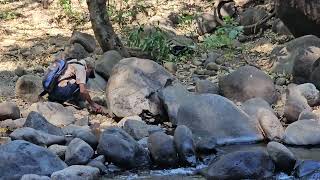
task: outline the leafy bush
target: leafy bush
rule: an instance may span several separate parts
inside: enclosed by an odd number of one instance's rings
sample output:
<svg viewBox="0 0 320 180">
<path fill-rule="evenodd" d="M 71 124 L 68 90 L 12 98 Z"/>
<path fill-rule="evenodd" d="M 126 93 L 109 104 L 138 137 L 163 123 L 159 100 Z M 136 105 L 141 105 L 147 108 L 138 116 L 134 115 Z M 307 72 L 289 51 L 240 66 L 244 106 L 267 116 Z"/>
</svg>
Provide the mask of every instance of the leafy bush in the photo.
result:
<svg viewBox="0 0 320 180">
<path fill-rule="evenodd" d="M 243 33 L 243 28 L 242 26 L 238 26 L 238 23 L 233 20 L 233 18 L 229 17 L 225 17 L 224 20 L 225 26 L 219 27 L 215 32 L 215 33 L 205 38 L 203 44 L 204 45 L 206 49 L 214 49 L 226 47 L 227 48 L 232 48 L 232 45 L 237 38 L 237 37 Z"/>
<path fill-rule="evenodd" d="M 131 47 L 135 47 L 140 48 L 144 51 L 148 52 L 153 57 L 157 59 L 155 60 L 161 61 L 166 60 L 170 60 L 170 46 L 169 46 L 167 37 L 163 31 L 159 28 L 156 28 L 154 32 L 146 34 L 144 34 L 144 30 L 143 27 L 139 27 L 139 28 L 129 33 L 129 40 L 128 45 Z"/>
<path fill-rule="evenodd" d="M 15 19 L 16 18 L 22 14 L 17 13 L 13 11 L 2 11 L 4 12 L 0 12 L 0 19 L 7 20 Z"/>
</svg>

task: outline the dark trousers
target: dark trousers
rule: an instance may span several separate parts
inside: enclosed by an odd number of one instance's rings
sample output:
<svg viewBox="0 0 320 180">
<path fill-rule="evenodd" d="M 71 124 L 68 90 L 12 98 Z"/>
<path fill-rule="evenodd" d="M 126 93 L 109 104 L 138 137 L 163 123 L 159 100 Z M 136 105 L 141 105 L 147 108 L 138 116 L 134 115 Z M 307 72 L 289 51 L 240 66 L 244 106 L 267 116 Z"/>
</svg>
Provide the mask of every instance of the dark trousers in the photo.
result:
<svg viewBox="0 0 320 180">
<path fill-rule="evenodd" d="M 79 85 L 75 83 L 72 84 L 68 82 L 68 83 L 66 86 L 62 87 L 56 86 L 49 94 L 49 98 L 48 96 L 49 101 L 57 102 L 62 103 L 63 103 L 70 100 L 75 100 L 79 98 L 80 92 Z"/>
</svg>

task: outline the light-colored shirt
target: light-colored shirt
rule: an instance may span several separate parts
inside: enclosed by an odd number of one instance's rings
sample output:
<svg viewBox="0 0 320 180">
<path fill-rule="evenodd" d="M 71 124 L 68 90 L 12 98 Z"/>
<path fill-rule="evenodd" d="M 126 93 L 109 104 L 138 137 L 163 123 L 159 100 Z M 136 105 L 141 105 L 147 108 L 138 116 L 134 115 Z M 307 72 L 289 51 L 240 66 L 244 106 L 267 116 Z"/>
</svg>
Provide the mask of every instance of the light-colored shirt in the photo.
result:
<svg viewBox="0 0 320 180">
<path fill-rule="evenodd" d="M 60 81 L 58 84 L 59 87 L 65 87 L 68 83 L 68 82 L 72 84 L 76 83 L 79 84 L 86 84 L 86 64 L 84 60 L 77 61 L 82 64 L 84 64 L 83 65 L 72 63 L 70 62 L 74 62 L 78 60 L 70 60 L 72 61 L 68 61 L 68 63 L 66 71 L 59 77 L 59 81 Z M 63 80 L 64 79 L 66 80 Z"/>
</svg>

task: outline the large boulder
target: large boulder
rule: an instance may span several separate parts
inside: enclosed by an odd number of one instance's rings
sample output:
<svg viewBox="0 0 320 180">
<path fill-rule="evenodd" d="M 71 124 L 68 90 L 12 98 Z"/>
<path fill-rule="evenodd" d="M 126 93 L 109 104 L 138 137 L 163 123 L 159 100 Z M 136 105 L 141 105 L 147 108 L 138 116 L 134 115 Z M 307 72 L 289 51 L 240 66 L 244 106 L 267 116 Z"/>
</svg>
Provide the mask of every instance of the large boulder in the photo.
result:
<svg viewBox="0 0 320 180">
<path fill-rule="evenodd" d="M 101 105 L 106 105 L 105 94 L 105 89 L 107 85 L 107 81 L 104 78 L 97 74 L 95 74 L 95 78 L 90 78 L 87 83 L 87 87 L 89 91 L 90 96 L 92 99 L 92 100 Z"/>
<path fill-rule="evenodd" d="M 191 130 L 187 127 L 183 125 L 176 127 L 174 134 L 174 140 L 175 146 L 177 150 L 179 157 L 181 163 L 188 165 L 196 165 L 197 160 L 196 158 L 195 145 L 193 139 Z"/>
<path fill-rule="evenodd" d="M 108 107 L 112 113 L 119 117 L 124 117 L 134 115 L 138 115 L 144 112 L 147 112 L 151 115 L 163 115 L 163 109 L 161 105 L 160 100 L 156 97 L 155 93 L 166 85 L 168 81 L 175 78 L 170 74 L 161 66 L 155 62 L 150 60 L 134 58 L 127 58 L 122 60 L 114 67 L 106 89 L 106 95 Z"/>
<path fill-rule="evenodd" d="M 311 34 L 318 36 L 320 36 L 319 27 L 320 29 L 320 22 L 318 21 L 320 17 L 320 14 L 318 10 L 320 8 L 319 3 L 319 1 L 315 0 L 290 0 L 286 1 L 280 0 L 276 0 L 275 3 L 276 14 L 284 23 L 292 33 L 295 37 L 298 37 Z"/>
<path fill-rule="evenodd" d="M 89 145 L 84 141 L 78 138 L 76 138 L 72 140 L 67 147 L 65 154 L 65 162 L 69 165 L 82 165 L 87 163 L 94 154 L 94 150 L 92 149 L 90 145 Z"/>
<path fill-rule="evenodd" d="M 60 128 L 55 126 L 47 121 L 42 115 L 37 112 L 31 111 L 33 112 L 30 112 L 23 126 L 25 127 L 29 127 L 34 129 L 39 130 L 46 133 L 54 135 L 62 136 L 64 135 L 61 129 Z"/>
<path fill-rule="evenodd" d="M 10 134 L 11 139 L 14 140 L 23 140 L 28 141 L 35 144 L 40 145 L 44 145 L 48 146 L 54 144 L 61 144 L 65 142 L 65 137 L 63 136 L 58 136 L 50 134 L 31 128 L 27 127 L 23 127 L 15 130 Z"/>
<path fill-rule="evenodd" d="M 71 44 L 78 43 L 82 45 L 85 49 L 87 52 L 91 53 L 95 50 L 96 46 L 96 44 L 94 36 L 90 35 L 91 34 L 83 33 L 78 31 L 74 31 L 72 34 L 72 35 L 69 40 L 70 45 Z"/>
<path fill-rule="evenodd" d="M 182 84 L 178 83 L 174 83 L 170 85 L 169 85 L 162 89 L 158 92 L 158 96 L 163 104 L 165 109 L 167 112 L 170 122 L 174 125 L 178 124 L 177 123 L 177 117 L 179 108 L 183 101 L 187 99 L 190 93 L 188 91 Z"/>
<path fill-rule="evenodd" d="M 98 154 L 104 155 L 107 161 L 113 163 L 117 166 L 128 169 L 135 168 L 146 167 L 150 165 L 150 158 L 148 152 L 141 146 L 128 134 L 124 130 L 115 127 L 111 127 L 104 130 L 100 137 L 99 144 L 97 150 Z"/>
<path fill-rule="evenodd" d="M 271 104 L 275 102 L 277 98 L 275 87 L 272 79 L 266 74 L 262 71 L 254 67 L 250 66 L 243 66 L 238 69 L 230 74 L 224 77 L 219 79 L 219 85 L 221 93 L 226 97 L 234 101 L 238 101 L 243 102 L 249 99 L 257 97 L 261 97 L 269 103 Z"/>
<path fill-rule="evenodd" d="M 112 73 L 112 70 L 115 65 L 123 58 L 120 54 L 120 53 L 114 50 L 112 50 L 104 53 L 97 61 L 95 67 L 95 71 L 100 75 L 107 80 L 108 80 Z"/>
<path fill-rule="evenodd" d="M 208 169 L 206 175 L 205 173 L 207 179 L 217 179 L 221 180 L 228 179 L 257 179 L 270 178 L 273 174 L 275 168 L 274 164 L 272 160 L 267 153 L 261 150 L 253 150 L 251 151 L 239 151 L 231 153 L 224 155 L 217 161 L 209 165 Z"/>
<path fill-rule="evenodd" d="M 50 102 L 39 102 L 31 105 L 29 109 L 28 109 L 30 112 L 33 111 L 40 113 L 43 116 L 52 124 L 59 127 L 64 126 L 66 126 L 74 122 L 75 120 L 75 118 L 72 111 L 66 108 L 62 105 L 58 103 Z"/>
<path fill-rule="evenodd" d="M 66 47 L 63 53 L 64 58 L 71 59 L 83 59 L 88 57 L 89 55 L 88 51 L 79 43 L 74 43 Z"/>
<path fill-rule="evenodd" d="M 293 75 L 293 81 L 298 84 L 308 82 L 315 82 L 317 79 L 315 75 L 314 78 L 311 78 L 313 71 L 316 72 L 317 63 L 315 63 L 320 56 L 320 40 L 318 37 L 311 35 L 307 35 L 302 37 L 295 39 L 289 42 L 274 48 L 271 54 L 271 59 L 273 63 L 272 71 L 276 73 L 283 73 Z"/>
<path fill-rule="evenodd" d="M 178 157 L 173 138 L 166 134 L 162 132 L 156 132 L 152 134 L 151 134 L 148 139 L 148 148 L 153 159 L 156 164 L 162 167 L 169 167 L 176 166 L 178 162 Z"/>
<path fill-rule="evenodd" d="M 195 137 L 195 141 L 204 144 L 215 141 L 218 145 L 237 143 L 241 143 L 254 142 L 259 141 L 264 139 L 261 131 L 259 128 L 259 123 L 255 119 L 251 118 L 243 111 L 238 108 L 234 103 L 227 99 L 221 96 L 212 94 L 204 94 L 191 97 L 185 103 L 181 104 L 178 113 L 178 125 L 186 125 L 192 132 Z"/>
<path fill-rule="evenodd" d="M 51 175 L 51 180 L 94 180 L 99 179 L 100 175 L 99 169 L 94 167 L 81 165 L 73 165 L 62 170 L 55 172 Z"/>
<path fill-rule="evenodd" d="M 320 134 L 318 133 L 320 130 L 320 121 L 318 120 L 300 120 L 291 124 L 286 128 L 283 141 L 287 144 L 294 145 L 316 145 L 320 144 Z"/>
<path fill-rule="evenodd" d="M 39 175 L 50 176 L 53 172 L 58 171 L 64 169 L 67 165 L 54 154 L 48 150 L 44 148 L 30 143 L 25 141 L 20 140 L 16 140 L 0 146 L 0 179 L 19 179 L 25 174 L 35 174 Z"/>
<path fill-rule="evenodd" d="M 267 102 L 261 98 L 255 98 L 248 100 L 242 104 L 242 109 L 250 116 L 258 121 L 266 136 L 269 140 L 281 140 L 283 137 L 284 133 L 284 129 L 280 121 L 275 114 L 273 110 Z"/>
<path fill-rule="evenodd" d="M 4 103 L 0 103 L 0 121 L 8 119 L 10 119 L 14 120 L 20 118 L 20 111 L 19 107 L 17 107 L 14 103 L 6 102 L 2 102 Z"/>
<path fill-rule="evenodd" d="M 34 102 L 38 101 L 38 97 L 40 93 L 41 93 L 43 89 L 42 84 L 42 80 L 39 76 L 33 75 L 24 75 L 20 77 L 16 83 L 15 90 L 16 95 L 24 100 L 28 102 Z"/>
</svg>

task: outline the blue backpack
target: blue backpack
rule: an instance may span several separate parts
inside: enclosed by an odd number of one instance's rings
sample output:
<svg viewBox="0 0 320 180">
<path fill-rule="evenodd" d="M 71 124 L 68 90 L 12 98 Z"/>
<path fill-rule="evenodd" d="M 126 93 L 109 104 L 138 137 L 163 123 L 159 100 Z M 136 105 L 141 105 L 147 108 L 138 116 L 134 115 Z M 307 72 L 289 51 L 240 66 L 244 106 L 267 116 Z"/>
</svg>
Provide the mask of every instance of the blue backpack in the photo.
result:
<svg viewBox="0 0 320 180">
<path fill-rule="evenodd" d="M 42 83 L 44 90 L 40 95 L 40 96 L 44 96 L 46 94 L 51 92 L 54 88 L 61 80 L 59 82 L 59 77 L 65 72 L 68 66 L 68 64 L 77 64 L 84 65 L 79 62 L 67 62 L 67 60 L 62 59 L 54 61 L 50 66 L 49 66 L 47 71 L 44 76 Z"/>
</svg>

